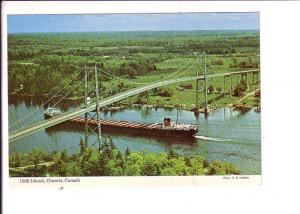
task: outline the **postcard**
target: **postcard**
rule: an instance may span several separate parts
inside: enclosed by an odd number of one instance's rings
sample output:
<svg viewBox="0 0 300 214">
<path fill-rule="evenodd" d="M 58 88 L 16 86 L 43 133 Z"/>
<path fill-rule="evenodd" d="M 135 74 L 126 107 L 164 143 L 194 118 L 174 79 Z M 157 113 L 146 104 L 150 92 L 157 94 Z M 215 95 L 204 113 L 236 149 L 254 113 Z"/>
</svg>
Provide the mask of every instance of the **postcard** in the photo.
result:
<svg viewBox="0 0 300 214">
<path fill-rule="evenodd" d="M 7 75 L 8 153 L 9 175 L 12 186 L 37 185 L 51 185 L 55 186 L 74 185 L 86 185 L 96 182 L 101 186 L 109 183 L 150 184 L 160 182 L 164 184 L 193 182 L 197 184 L 214 183 L 260 184 L 261 174 L 261 113 L 260 80 L 260 13 L 256 11 L 242 12 L 237 11 L 219 12 L 142 12 L 138 10 L 131 12 L 111 12 L 101 11 L 94 13 L 82 10 L 81 13 L 40 13 L 36 14 L 8 13 L 6 17 L 7 25 Z"/>
</svg>

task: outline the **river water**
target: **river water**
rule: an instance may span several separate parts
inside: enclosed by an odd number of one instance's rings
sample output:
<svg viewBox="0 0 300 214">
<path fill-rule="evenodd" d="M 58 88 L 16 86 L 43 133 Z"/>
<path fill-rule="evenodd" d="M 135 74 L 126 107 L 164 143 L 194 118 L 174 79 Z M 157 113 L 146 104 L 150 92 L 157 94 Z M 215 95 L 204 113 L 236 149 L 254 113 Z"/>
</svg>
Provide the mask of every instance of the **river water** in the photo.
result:
<svg viewBox="0 0 300 214">
<path fill-rule="evenodd" d="M 192 112 L 182 110 L 178 112 L 178 123 L 194 124 L 198 126 L 199 130 L 195 139 L 184 139 L 157 137 L 132 134 L 129 132 L 119 132 L 103 133 L 103 137 L 107 139 L 111 138 L 118 149 L 125 151 L 127 147 L 132 151 L 158 152 L 167 151 L 171 148 L 178 153 L 183 154 L 190 154 L 195 153 L 200 154 L 209 160 L 216 160 L 233 162 L 236 166 L 240 168 L 243 174 L 261 174 L 261 116 L 253 108 L 246 112 L 242 112 L 227 108 L 222 108 L 212 112 L 206 117 L 202 114 L 197 116 Z M 28 152 L 33 148 L 37 147 L 47 152 L 65 150 L 70 153 L 78 153 L 80 138 L 84 139 L 84 131 L 67 124 L 64 125 L 36 132 L 16 141 L 10 143 L 9 148 L 10 152 L 18 152 L 23 153 Z M 117 120 L 123 120 L 147 123 L 161 123 L 164 117 L 170 117 L 174 122 L 177 117 L 177 109 L 172 109 L 137 107 L 130 107 L 116 112 L 108 112 L 100 114 L 102 119 Z M 20 100 L 20 99 L 9 99 L 9 126 L 10 131 L 18 129 L 31 121 L 37 121 L 44 120 L 43 115 L 44 110 L 39 103 L 35 103 L 33 99 L 29 98 Z M 68 111 L 78 106 L 78 103 L 66 102 L 59 107 L 63 111 Z M 89 139 L 89 145 L 97 147 L 99 143 L 95 143 L 98 137 L 94 134 L 90 134 Z"/>
</svg>

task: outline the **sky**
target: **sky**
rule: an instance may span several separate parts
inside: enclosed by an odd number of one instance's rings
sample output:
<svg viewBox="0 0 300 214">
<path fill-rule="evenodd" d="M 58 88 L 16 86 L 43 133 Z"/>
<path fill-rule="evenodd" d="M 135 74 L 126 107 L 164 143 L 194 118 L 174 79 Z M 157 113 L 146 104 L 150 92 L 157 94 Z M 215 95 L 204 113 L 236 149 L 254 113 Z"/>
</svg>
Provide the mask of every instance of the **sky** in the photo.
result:
<svg viewBox="0 0 300 214">
<path fill-rule="evenodd" d="M 8 33 L 42 32 L 95 32 L 118 31 L 154 31 L 177 30 L 238 30 L 249 29 L 259 30 L 259 13 L 178 13 L 174 14 L 98 14 L 76 15 L 8 15 Z"/>
</svg>

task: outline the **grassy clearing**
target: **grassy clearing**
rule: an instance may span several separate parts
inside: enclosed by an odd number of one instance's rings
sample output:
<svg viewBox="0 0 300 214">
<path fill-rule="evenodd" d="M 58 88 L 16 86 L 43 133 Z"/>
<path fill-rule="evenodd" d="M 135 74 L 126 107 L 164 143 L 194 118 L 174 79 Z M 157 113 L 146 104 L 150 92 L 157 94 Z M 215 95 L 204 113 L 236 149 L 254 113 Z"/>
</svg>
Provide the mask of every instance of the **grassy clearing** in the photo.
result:
<svg viewBox="0 0 300 214">
<path fill-rule="evenodd" d="M 196 92 L 195 94 L 196 85 L 195 81 L 191 81 L 187 82 L 184 82 L 192 85 L 192 89 L 183 89 L 179 86 L 183 83 L 172 84 L 161 88 L 172 92 L 172 97 L 155 96 L 151 90 L 149 96 L 140 98 L 140 101 L 145 104 L 163 107 L 172 106 L 172 107 L 179 106 L 183 109 L 192 109 L 195 107 L 196 99 Z M 232 88 L 232 94 L 235 87 L 241 79 L 241 75 L 232 77 L 232 80 L 227 76 L 224 83 L 224 77 L 220 77 L 208 79 L 207 88 L 211 85 L 213 86 L 213 92 L 208 94 L 208 100 L 211 107 L 214 108 L 222 107 L 234 104 L 242 97 L 230 96 L 230 91 Z M 194 58 L 182 57 L 177 57 L 163 61 L 155 64 L 159 70 L 155 72 L 141 76 L 139 76 L 135 79 L 128 80 L 128 82 L 124 81 L 125 85 L 128 85 L 128 88 L 139 87 L 143 84 L 131 85 L 127 82 L 144 83 L 146 84 L 160 81 L 172 74 L 181 67 Z M 207 74 L 216 73 L 220 73 L 237 70 L 243 70 L 240 68 L 229 68 L 233 60 L 229 57 L 223 57 L 215 56 L 213 57 L 208 57 L 208 63 L 213 60 L 220 59 L 224 61 L 223 65 L 212 65 L 208 67 Z M 257 99 L 251 96 L 242 101 L 246 106 L 253 106 L 257 105 Z M 248 75 L 248 84 L 249 88 L 248 91 L 252 91 L 258 88 L 258 84 L 253 84 L 253 79 L 253 75 Z M 180 77 L 195 75 L 197 68 L 197 64 L 190 67 L 190 70 L 184 74 L 178 72 L 178 74 L 182 74 Z M 116 79 L 105 83 L 105 87 L 116 87 L 120 81 Z M 129 98 L 124 102 L 131 103 L 136 103 L 138 99 L 138 95 L 133 97 Z M 200 103 L 204 103 L 205 98 L 204 93 L 200 93 L 199 96 Z M 245 60 L 248 60 L 248 57 L 237 57 L 238 62 Z M 204 84 L 203 81 L 200 85 L 200 90 L 204 91 Z M 254 82 L 258 81 L 255 76 Z M 258 60 L 258 56 L 256 58 L 252 60 Z M 221 96 L 224 92 L 225 89 L 225 95 Z"/>
<path fill-rule="evenodd" d="M 164 87 L 163 88 L 173 92 L 172 96 L 168 97 L 156 96 L 151 92 L 149 97 L 143 97 L 142 101 L 144 104 L 157 106 L 162 107 L 174 107 L 178 106 L 183 109 L 190 110 L 195 108 L 196 99 L 195 86 L 196 85 L 194 81 L 189 81 L 192 85 L 193 89 L 188 89 L 184 90 L 180 89 L 180 84 L 175 84 Z M 241 97 L 230 96 L 230 85 L 227 85 L 225 88 L 226 95 L 222 96 L 223 92 L 223 87 L 221 92 L 218 92 L 215 90 L 211 93 L 208 94 L 208 98 L 209 104 L 212 108 L 217 108 L 221 107 L 230 106 L 236 103 Z M 257 99 L 251 96 L 243 100 L 243 104 L 247 106 L 257 106 Z M 138 95 L 133 97 L 129 98 L 124 102 L 131 103 L 136 103 L 138 99 Z M 256 83 L 255 85 L 249 85 L 249 89 L 248 89 L 247 93 L 252 91 L 259 87 Z M 205 100 L 204 93 L 200 93 L 199 96 L 200 103 L 203 105 Z M 220 86 L 224 83 L 218 82 L 214 83 L 214 85 Z M 233 83 L 237 84 L 238 81 L 236 77 Z"/>
</svg>

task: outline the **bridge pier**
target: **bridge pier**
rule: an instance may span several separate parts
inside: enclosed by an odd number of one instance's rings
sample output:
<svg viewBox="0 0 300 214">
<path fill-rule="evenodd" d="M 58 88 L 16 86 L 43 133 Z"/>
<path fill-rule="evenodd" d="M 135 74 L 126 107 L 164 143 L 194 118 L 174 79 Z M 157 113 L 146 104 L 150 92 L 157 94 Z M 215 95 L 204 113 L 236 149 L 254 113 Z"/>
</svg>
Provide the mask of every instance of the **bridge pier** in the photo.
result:
<svg viewBox="0 0 300 214">
<path fill-rule="evenodd" d="M 207 87 L 205 83 L 205 80 L 199 80 L 199 78 L 196 82 L 196 107 L 198 110 L 202 108 L 205 110 L 203 111 L 207 111 L 207 103 L 208 105 L 207 98 Z M 204 96 L 204 100 L 203 97 L 201 95 L 202 93 Z"/>
<path fill-rule="evenodd" d="M 199 94 L 198 96 L 199 90 L 199 85 L 200 87 L 199 81 L 201 80 L 197 79 L 196 79 L 195 83 L 196 87 L 195 86 L 196 94 L 196 100 L 195 104 L 197 109 L 199 105 L 199 96 L 198 98 Z M 199 64 L 199 58 L 197 62 L 196 77 L 200 76 L 199 75 L 199 66 L 200 62 Z"/>
<path fill-rule="evenodd" d="M 199 93 L 203 92 L 205 97 L 204 102 L 204 113 L 207 113 L 208 111 L 207 93 L 207 74 L 206 63 L 206 59 L 205 50 L 204 53 L 204 78 L 203 80 L 197 79 L 196 80 L 196 108 L 199 110 L 201 108 L 200 99 Z M 198 77 L 199 75 L 199 66 L 200 68 L 199 58 L 197 64 L 196 76 Z M 199 89 L 203 87 L 203 90 Z M 203 85 L 202 83 L 201 81 L 203 81 Z"/>
<path fill-rule="evenodd" d="M 253 71 L 253 84 L 258 84 L 260 81 L 259 77 L 259 73 L 255 71 L 254 73 Z M 256 80 L 255 78 L 256 76 Z"/>
<path fill-rule="evenodd" d="M 226 76 L 224 76 L 223 81 L 223 93 L 225 97 L 226 91 Z"/>
<path fill-rule="evenodd" d="M 241 81 L 244 80 L 245 80 L 247 85 L 248 85 L 248 79 L 247 74 L 242 74 L 241 77 Z"/>
<path fill-rule="evenodd" d="M 232 96 L 232 74 L 230 74 L 230 96 Z"/>
<path fill-rule="evenodd" d="M 199 88 L 200 84 L 199 81 L 201 81 L 197 79 L 196 82 L 196 90 L 195 88 L 196 92 L 196 107 L 199 108 Z"/>
</svg>

